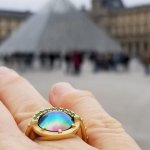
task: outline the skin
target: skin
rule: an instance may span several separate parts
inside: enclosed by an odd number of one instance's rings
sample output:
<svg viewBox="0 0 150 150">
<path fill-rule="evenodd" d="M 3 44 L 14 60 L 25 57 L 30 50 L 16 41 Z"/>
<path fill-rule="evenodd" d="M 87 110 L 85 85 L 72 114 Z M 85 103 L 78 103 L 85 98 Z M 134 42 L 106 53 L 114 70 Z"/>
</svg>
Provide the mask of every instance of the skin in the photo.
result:
<svg viewBox="0 0 150 150">
<path fill-rule="evenodd" d="M 31 84 L 19 75 L 14 71 L 4 67 L 0 67 L 0 115 L 1 113 L 0 122 L 0 149 L 9 150 L 73 150 L 140 150 L 140 149 L 133 139 L 126 133 L 122 126 L 120 122 L 111 117 L 101 106 L 96 99 L 90 92 L 78 90 L 74 88 L 68 83 L 59 83 L 54 85 L 50 91 L 49 96 L 49 102 L 44 99 L 34 88 Z M 85 125 L 87 128 L 87 132 L 89 139 L 88 144 L 83 141 L 78 136 L 68 139 L 56 141 L 41 141 L 37 139 L 34 142 L 24 135 L 27 125 L 30 121 L 33 115 L 40 110 L 44 108 L 48 108 L 53 106 L 67 108 L 73 111 L 79 115 L 84 119 Z"/>
</svg>

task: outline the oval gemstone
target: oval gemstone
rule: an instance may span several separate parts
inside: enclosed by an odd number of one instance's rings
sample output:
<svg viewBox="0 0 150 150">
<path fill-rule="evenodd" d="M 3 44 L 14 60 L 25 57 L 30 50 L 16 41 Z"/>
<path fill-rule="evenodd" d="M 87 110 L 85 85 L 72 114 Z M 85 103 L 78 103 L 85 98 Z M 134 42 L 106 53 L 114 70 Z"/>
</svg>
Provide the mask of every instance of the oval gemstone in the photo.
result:
<svg viewBox="0 0 150 150">
<path fill-rule="evenodd" d="M 38 124 L 40 128 L 45 129 L 52 132 L 58 132 L 59 130 L 64 131 L 69 129 L 73 126 L 71 125 L 74 124 L 74 119 L 70 116 L 67 114 L 63 112 L 57 111 L 53 111 L 55 112 L 49 112 L 44 115 L 39 119 Z"/>
</svg>

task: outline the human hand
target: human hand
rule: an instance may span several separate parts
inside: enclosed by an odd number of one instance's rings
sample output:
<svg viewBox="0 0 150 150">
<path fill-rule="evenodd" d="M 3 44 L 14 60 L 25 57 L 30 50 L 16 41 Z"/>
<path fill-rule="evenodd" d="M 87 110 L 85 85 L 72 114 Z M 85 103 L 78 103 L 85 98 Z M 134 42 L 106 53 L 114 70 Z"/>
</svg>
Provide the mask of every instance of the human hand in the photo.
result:
<svg viewBox="0 0 150 150">
<path fill-rule="evenodd" d="M 51 90 L 49 95 L 50 99 L 49 103 L 33 88 L 31 84 L 16 73 L 12 70 L 0 66 L 0 112 L 1 116 L 0 121 L 0 149 L 9 150 L 59 150 L 109 150 L 141 150 L 138 146 L 134 141 L 124 130 L 121 124 L 116 120 L 106 113 L 104 109 L 100 105 L 91 93 L 86 91 L 81 91 L 73 88 L 70 84 L 64 83 L 60 83 L 53 86 Z M 77 114 L 82 117 L 84 121 L 87 128 L 88 140 L 88 144 L 83 141 L 77 135 L 73 138 L 66 139 L 57 141 L 43 141 L 37 140 L 33 141 L 24 135 L 27 125 L 31 120 L 31 119 L 36 112 L 44 108 L 48 108 L 53 106 L 67 108 L 73 111 Z"/>
</svg>

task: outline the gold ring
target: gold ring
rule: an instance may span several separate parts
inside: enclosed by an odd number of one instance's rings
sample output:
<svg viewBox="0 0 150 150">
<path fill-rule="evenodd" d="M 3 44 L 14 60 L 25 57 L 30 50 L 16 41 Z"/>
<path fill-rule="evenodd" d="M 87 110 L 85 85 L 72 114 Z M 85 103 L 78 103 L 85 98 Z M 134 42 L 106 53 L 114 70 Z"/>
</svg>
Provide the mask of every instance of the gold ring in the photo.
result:
<svg viewBox="0 0 150 150">
<path fill-rule="evenodd" d="M 33 140 L 37 139 L 47 141 L 59 140 L 74 137 L 72 136 L 77 135 L 86 142 L 87 142 L 88 138 L 86 134 L 86 129 L 84 125 L 83 121 L 78 115 L 71 111 L 67 109 L 61 108 L 48 108 L 50 109 L 45 109 L 41 111 L 34 115 L 31 121 L 27 127 L 27 129 L 25 133 L 29 138 Z"/>
</svg>

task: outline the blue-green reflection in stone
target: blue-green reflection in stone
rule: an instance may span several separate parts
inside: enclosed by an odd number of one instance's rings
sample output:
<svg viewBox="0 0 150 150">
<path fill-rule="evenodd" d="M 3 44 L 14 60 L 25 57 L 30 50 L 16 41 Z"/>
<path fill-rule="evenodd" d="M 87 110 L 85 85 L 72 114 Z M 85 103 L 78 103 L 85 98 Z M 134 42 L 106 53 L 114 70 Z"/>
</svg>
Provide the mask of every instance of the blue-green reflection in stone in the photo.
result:
<svg viewBox="0 0 150 150">
<path fill-rule="evenodd" d="M 45 129 L 52 132 L 58 132 L 60 130 L 64 131 L 69 129 L 73 126 L 71 125 L 74 124 L 74 119 L 70 116 L 67 114 L 63 112 L 57 111 L 53 111 L 55 112 L 49 112 L 44 115 L 39 119 L 38 124 L 40 128 Z"/>
</svg>

